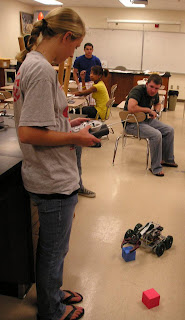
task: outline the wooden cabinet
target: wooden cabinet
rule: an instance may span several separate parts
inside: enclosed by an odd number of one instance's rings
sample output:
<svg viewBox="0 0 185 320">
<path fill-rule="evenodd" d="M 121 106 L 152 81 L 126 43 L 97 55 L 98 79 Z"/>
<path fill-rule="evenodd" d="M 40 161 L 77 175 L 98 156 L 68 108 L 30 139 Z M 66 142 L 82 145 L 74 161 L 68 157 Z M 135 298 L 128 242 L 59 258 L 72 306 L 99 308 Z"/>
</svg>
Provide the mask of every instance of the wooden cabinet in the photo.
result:
<svg viewBox="0 0 185 320">
<path fill-rule="evenodd" d="M 7 85 L 13 85 L 15 79 L 16 73 L 16 67 L 12 65 L 12 66 L 4 68 L 0 68 L 0 87 Z"/>
<path fill-rule="evenodd" d="M 21 162 L 19 162 L 0 176 L 0 209 L 1 213 L 0 234 L 0 251 L 1 255 L 0 272 L 0 293 L 16 296 L 22 298 L 31 285 L 35 281 L 34 268 L 33 246 L 32 241 L 32 232 L 31 215 L 29 195 L 24 188 L 21 176 Z"/>
<path fill-rule="evenodd" d="M 4 294 L 17 297 L 22 298 L 35 280 L 34 255 L 36 248 L 38 233 L 38 216 L 31 211 L 30 200 L 28 193 L 24 188 L 21 175 L 22 155 L 17 139 L 15 129 L 9 127 L 7 130 L 0 132 L 1 137 L 0 142 L 0 213 L 1 217 L 0 228 L 0 253 L 1 257 L 0 268 L 0 294 Z"/>
<path fill-rule="evenodd" d="M 0 87 L 5 86 L 5 81 L 4 68 L 0 68 Z"/>
</svg>

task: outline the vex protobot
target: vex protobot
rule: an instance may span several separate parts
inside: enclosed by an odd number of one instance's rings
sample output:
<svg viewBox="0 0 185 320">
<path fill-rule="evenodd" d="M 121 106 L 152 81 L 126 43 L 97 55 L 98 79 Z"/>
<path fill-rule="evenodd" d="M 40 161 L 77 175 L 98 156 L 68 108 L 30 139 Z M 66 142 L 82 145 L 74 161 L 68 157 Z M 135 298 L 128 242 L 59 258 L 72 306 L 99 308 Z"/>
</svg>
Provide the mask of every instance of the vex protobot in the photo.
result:
<svg viewBox="0 0 185 320">
<path fill-rule="evenodd" d="M 156 223 L 152 222 L 148 222 L 147 224 L 143 226 L 143 225 L 139 223 L 135 226 L 134 230 L 130 229 L 127 230 L 121 245 L 121 249 L 125 244 L 132 244 L 133 246 L 129 253 L 131 253 L 141 246 L 142 245 L 146 247 L 148 247 L 159 257 L 165 252 L 163 251 L 170 249 L 172 245 L 173 241 L 173 237 L 169 235 L 166 237 L 161 234 L 163 227 Z"/>
</svg>

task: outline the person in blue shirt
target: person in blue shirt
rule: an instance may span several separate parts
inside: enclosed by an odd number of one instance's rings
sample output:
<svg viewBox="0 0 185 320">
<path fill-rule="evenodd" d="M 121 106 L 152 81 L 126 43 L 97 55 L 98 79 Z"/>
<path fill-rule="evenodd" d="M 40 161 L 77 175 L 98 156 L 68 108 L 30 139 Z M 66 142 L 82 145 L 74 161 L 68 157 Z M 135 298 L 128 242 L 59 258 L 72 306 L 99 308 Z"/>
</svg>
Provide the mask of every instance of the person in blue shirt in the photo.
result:
<svg viewBox="0 0 185 320">
<path fill-rule="evenodd" d="M 81 71 L 86 71 L 85 84 L 86 89 L 88 89 L 93 85 L 93 81 L 90 80 L 90 77 L 91 67 L 97 65 L 101 66 L 101 63 L 99 58 L 93 55 L 93 47 L 92 43 L 86 43 L 84 46 L 84 50 L 85 54 L 78 57 L 76 59 L 73 65 L 73 77 L 76 82 L 78 86 L 78 91 L 80 91 L 83 89 L 82 86 L 82 80 L 80 76 Z M 92 97 L 92 95 L 89 95 L 88 98 L 88 105 L 94 106 L 95 105 L 95 101 Z"/>
</svg>

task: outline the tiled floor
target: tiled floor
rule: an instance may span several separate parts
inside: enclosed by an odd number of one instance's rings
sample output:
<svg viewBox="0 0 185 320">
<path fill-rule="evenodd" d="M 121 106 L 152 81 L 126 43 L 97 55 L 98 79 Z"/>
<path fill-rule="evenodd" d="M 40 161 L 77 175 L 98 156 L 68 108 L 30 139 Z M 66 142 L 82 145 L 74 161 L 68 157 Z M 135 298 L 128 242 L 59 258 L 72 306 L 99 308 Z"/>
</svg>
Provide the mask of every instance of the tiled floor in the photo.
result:
<svg viewBox="0 0 185 320">
<path fill-rule="evenodd" d="M 84 300 L 82 305 L 85 309 L 85 315 L 82 319 L 93 320 L 183 320 L 185 313 L 184 293 L 185 289 L 185 273 L 184 269 L 185 261 L 184 231 L 185 221 L 185 119 L 183 119 L 183 103 L 177 103 L 176 110 L 163 113 L 162 120 L 175 128 L 175 160 L 179 164 L 179 168 L 164 168 L 165 177 L 157 177 L 145 170 L 145 158 L 146 146 L 144 141 L 128 141 L 125 149 L 121 149 L 121 140 L 119 145 L 114 168 L 112 164 L 112 159 L 115 140 L 122 130 L 121 124 L 114 125 L 115 134 L 109 134 L 109 140 L 102 139 L 102 148 L 87 148 L 83 150 L 83 179 L 85 187 L 95 191 L 97 195 L 95 199 L 80 197 L 76 210 L 76 215 L 74 219 L 69 252 L 65 261 L 64 276 L 64 288 L 76 290 L 84 295 Z M 173 235 L 174 239 L 173 247 L 159 258 L 152 253 L 142 248 L 138 249 L 136 253 L 136 260 L 127 263 L 122 259 L 120 245 L 126 230 L 135 226 L 139 222 L 144 224 L 150 221 L 158 222 L 164 227 L 163 235 Z M 12 297 L 0 296 L 0 320 L 35 320 L 37 311 L 35 286 L 33 285 L 25 299 L 21 300 Z M 153 287 L 161 296 L 160 306 L 149 310 L 141 301 L 142 292 Z M 119 122 L 118 109 L 114 108 L 109 123 Z"/>
</svg>

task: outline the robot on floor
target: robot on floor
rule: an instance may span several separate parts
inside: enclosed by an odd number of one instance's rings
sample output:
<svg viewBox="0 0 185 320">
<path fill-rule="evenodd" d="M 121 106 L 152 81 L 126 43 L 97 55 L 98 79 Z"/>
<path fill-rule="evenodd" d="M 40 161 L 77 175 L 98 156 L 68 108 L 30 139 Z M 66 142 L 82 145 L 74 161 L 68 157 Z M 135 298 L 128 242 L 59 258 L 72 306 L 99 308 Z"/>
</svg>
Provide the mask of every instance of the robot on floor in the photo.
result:
<svg viewBox="0 0 185 320">
<path fill-rule="evenodd" d="M 134 251 L 142 245 L 146 247 L 148 247 L 159 257 L 165 252 L 163 251 L 170 249 L 172 245 L 173 241 L 173 237 L 169 235 L 166 237 L 161 234 L 163 227 L 156 223 L 152 222 L 148 222 L 147 224 L 143 226 L 139 223 L 135 226 L 134 230 L 130 229 L 126 231 L 124 238 L 121 245 L 121 249 L 125 244 L 132 244 L 135 246 L 129 251 L 132 252 Z"/>
</svg>

